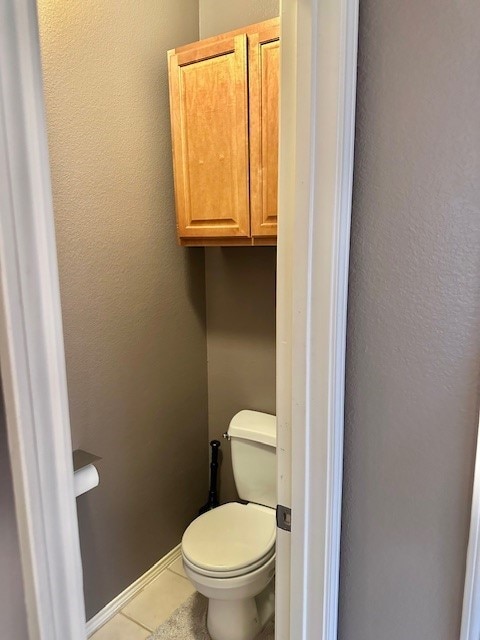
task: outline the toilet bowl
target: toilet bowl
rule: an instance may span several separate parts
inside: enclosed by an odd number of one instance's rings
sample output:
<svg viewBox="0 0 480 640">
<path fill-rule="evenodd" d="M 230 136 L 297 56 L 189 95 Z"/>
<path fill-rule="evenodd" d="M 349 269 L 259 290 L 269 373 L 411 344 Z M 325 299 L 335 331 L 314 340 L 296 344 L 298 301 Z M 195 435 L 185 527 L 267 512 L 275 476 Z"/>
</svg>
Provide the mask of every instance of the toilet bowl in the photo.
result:
<svg viewBox="0 0 480 640">
<path fill-rule="evenodd" d="M 275 495 L 275 458 L 276 424 L 274 416 L 251 411 L 242 411 L 233 418 L 227 433 L 232 442 L 232 459 L 235 479 L 240 498 L 249 501 L 245 503 L 231 502 L 205 513 L 194 520 L 184 533 L 182 540 L 182 556 L 185 573 L 197 590 L 208 598 L 207 628 L 212 640 L 254 640 L 274 613 L 275 542 L 276 538 Z"/>
<path fill-rule="evenodd" d="M 209 599 L 207 621 L 208 630 L 213 640 L 254 640 L 273 613 L 274 607 L 275 540 L 275 513 L 273 509 L 253 504 L 228 503 L 197 518 L 185 532 L 182 542 L 182 554 L 185 573 L 197 590 Z"/>
</svg>

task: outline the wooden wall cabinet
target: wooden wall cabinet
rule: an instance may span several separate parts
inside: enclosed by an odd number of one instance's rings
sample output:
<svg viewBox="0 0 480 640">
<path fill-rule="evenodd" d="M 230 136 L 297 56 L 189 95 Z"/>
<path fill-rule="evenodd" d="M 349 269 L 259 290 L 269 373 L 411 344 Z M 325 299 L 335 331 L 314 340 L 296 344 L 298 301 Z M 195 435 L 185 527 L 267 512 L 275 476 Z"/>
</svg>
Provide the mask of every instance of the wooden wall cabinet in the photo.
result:
<svg viewBox="0 0 480 640">
<path fill-rule="evenodd" d="M 174 176 L 178 236 L 180 244 L 189 246 L 263 245 L 276 243 L 277 220 L 278 147 L 279 57 L 279 20 L 275 19 L 168 51 Z"/>
</svg>

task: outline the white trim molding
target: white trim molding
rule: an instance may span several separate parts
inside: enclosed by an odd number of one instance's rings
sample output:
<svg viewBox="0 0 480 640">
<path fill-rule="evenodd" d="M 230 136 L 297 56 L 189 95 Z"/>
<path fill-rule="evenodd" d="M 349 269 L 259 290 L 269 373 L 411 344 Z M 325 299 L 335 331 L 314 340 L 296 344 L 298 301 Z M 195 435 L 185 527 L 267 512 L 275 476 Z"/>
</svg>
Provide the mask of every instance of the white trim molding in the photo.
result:
<svg viewBox="0 0 480 640">
<path fill-rule="evenodd" d="M 465 582 L 460 640 L 479 640 L 480 636 L 480 438 L 477 436 L 477 444 L 473 491 L 471 511 L 471 517 L 469 539 L 467 552 Z M 480 431 L 480 419 L 479 421 L 479 433 Z"/>
<path fill-rule="evenodd" d="M 83 640 L 86 636 L 81 562 L 73 480 L 73 470 L 58 278 L 42 85 L 36 7 L 34 0 L 3 0 L 0 4 L 0 349 L 2 379 L 22 562 L 30 640 Z"/>
<path fill-rule="evenodd" d="M 299 0 L 282 11 L 282 19 L 288 14 L 288 25 L 282 25 L 282 73 L 280 179 L 279 276 L 279 346 L 278 395 L 291 391 L 291 400 L 280 401 L 277 411 L 279 430 L 279 498 L 292 508 L 290 575 L 282 562 L 283 546 L 277 568 L 281 573 L 279 583 L 290 577 L 289 633 L 286 628 L 284 584 L 277 602 L 277 617 L 282 616 L 278 640 L 337 640 L 342 482 L 347 291 L 353 168 L 358 16 L 358 0 Z M 291 451 L 291 486 L 280 478 L 285 474 L 289 447 Z M 291 362 L 290 373 L 283 370 Z M 291 506 L 287 502 L 291 488 Z"/>
<path fill-rule="evenodd" d="M 297 11 L 298 3 L 294 0 L 281 1 L 280 37 L 281 41 L 281 61 L 279 137 L 279 160 L 277 270 L 276 351 L 276 399 L 277 433 L 276 453 L 277 459 L 277 500 L 279 504 L 291 508 L 292 438 L 291 430 L 292 396 L 292 288 L 295 187 L 295 173 L 293 169 L 293 159 L 295 152 L 296 135 L 295 118 L 297 96 L 296 87 L 297 66 L 293 63 L 297 54 Z M 290 640 L 291 534 L 279 528 L 277 532 L 276 545 L 275 634 L 276 640 Z"/>
<path fill-rule="evenodd" d="M 117 596 L 92 618 L 87 623 L 86 630 L 88 638 L 92 635 L 120 611 L 131 600 L 143 589 L 154 580 L 174 562 L 181 557 L 181 543 L 168 553 L 144 574 Z"/>
</svg>

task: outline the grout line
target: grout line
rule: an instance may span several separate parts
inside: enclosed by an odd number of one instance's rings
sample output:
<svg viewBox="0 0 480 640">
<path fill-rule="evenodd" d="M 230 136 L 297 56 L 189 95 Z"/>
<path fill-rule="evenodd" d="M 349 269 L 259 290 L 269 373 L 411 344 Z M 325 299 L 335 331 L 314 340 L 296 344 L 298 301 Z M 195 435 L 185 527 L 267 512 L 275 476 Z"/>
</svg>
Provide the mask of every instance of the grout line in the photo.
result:
<svg viewBox="0 0 480 640">
<path fill-rule="evenodd" d="M 132 622 L 134 622 L 138 626 L 149 632 L 151 634 L 154 630 L 146 626 L 142 623 L 121 611 L 119 613 L 126 618 Z"/>
<path fill-rule="evenodd" d="M 168 571 L 178 577 L 180 577 L 190 582 L 188 578 L 185 575 L 175 571 L 175 570 L 168 567 L 167 570 Z"/>
<path fill-rule="evenodd" d="M 118 612 L 133 623 L 152 634 L 154 630 L 144 624 L 130 614 L 124 612 L 124 608 Z M 170 569 L 170 564 L 151 582 L 153 582 L 162 575 L 166 573 L 169 573 L 177 577 L 184 579 L 187 583 L 191 584 L 189 580 L 186 576 L 180 574 Z M 127 606 L 149 587 L 151 583 L 144 587 L 130 600 L 124 605 Z M 177 607 L 182 605 L 188 598 L 188 597 L 179 603 Z"/>
</svg>

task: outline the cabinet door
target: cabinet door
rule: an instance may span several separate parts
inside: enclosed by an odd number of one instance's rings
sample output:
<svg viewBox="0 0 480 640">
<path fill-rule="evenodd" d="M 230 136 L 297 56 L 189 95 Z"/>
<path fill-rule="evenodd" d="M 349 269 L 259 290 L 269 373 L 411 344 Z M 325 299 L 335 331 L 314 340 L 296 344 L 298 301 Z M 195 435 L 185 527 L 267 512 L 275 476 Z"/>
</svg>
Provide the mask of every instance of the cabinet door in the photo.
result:
<svg viewBox="0 0 480 640">
<path fill-rule="evenodd" d="M 275 236 L 277 232 L 278 149 L 279 125 L 279 26 L 274 26 L 249 37 L 249 77 L 250 117 L 250 162 L 251 228 L 252 236 Z"/>
<path fill-rule="evenodd" d="M 203 46 L 199 43 L 169 53 L 170 99 L 178 234 L 180 238 L 248 237 L 250 233 L 248 157 L 248 129 L 246 35 L 219 37 L 215 42 Z"/>
</svg>

